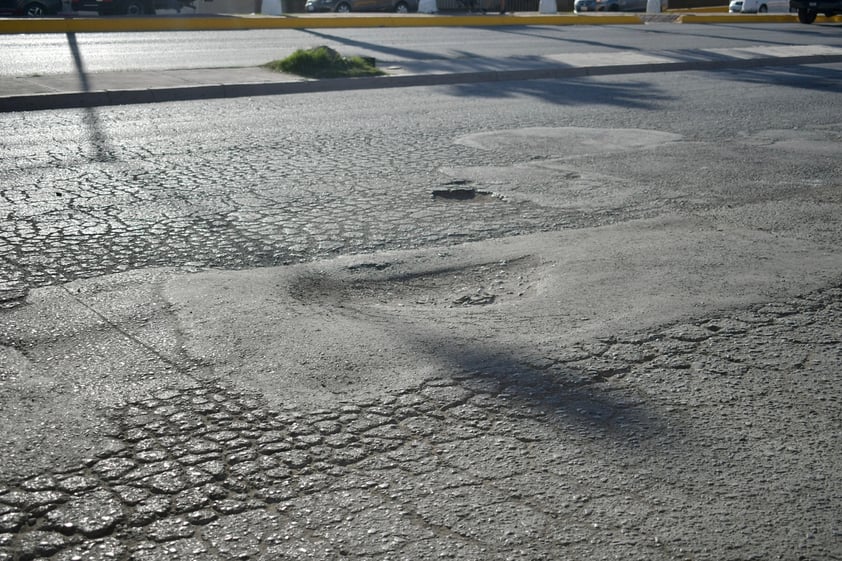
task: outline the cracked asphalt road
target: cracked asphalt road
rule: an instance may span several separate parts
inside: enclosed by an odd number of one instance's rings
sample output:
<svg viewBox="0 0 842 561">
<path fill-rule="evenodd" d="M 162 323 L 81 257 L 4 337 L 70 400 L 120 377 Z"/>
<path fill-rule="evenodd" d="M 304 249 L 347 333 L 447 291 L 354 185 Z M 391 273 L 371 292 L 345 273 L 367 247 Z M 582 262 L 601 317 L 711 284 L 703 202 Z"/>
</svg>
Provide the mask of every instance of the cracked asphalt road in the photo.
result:
<svg viewBox="0 0 842 561">
<path fill-rule="evenodd" d="M 840 367 L 839 306 L 842 289 L 837 286 L 783 302 L 755 305 L 732 314 L 712 316 L 623 339 L 607 337 L 564 349 L 567 355 L 539 364 L 460 371 L 366 399 L 337 400 L 327 408 L 304 408 L 288 402 L 275 409 L 257 392 L 245 391 L 197 367 L 180 371 L 186 379 L 108 409 L 89 457 L 7 483 L 0 490 L 0 533 L 6 559 L 184 558 L 188 559 L 369 558 L 550 559 L 598 554 L 606 558 L 658 559 L 719 557 L 726 541 L 730 558 L 777 557 L 834 558 L 838 541 L 838 444 Z"/>
<path fill-rule="evenodd" d="M 22 133 L 3 140 L 0 258 L 4 265 L 0 360 L 0 560 L 75 559 L 837 559 L 842 557 L 840 477 L 840 304 L 838 125 L 792 109 L 807 96 L 823 116 L 836 98 L 837 68 L 745 73 L 500 84 L 478 104 L 463 87 L 404 91 L 411 102 L 400 115 L 384 110 L 393 93 L 319 95 L 325 114 L 305 113 L 313 98 L 262 99 L 246 110 L 228 102 L 151 108 L 1 116 L 3 125 Z M 461 200 L 432 198 L 431 191 L 451 188 L 495 193 Z M 740 101 L 709 95 L 736 81 L 744 88 Z M 751 108 L 764 98 L 776 114 Z M 793 85 L 808 78 L 818 81 L 813 90 Z M 654 96 L 630 102 L 640 88 Z"/>
</svg>

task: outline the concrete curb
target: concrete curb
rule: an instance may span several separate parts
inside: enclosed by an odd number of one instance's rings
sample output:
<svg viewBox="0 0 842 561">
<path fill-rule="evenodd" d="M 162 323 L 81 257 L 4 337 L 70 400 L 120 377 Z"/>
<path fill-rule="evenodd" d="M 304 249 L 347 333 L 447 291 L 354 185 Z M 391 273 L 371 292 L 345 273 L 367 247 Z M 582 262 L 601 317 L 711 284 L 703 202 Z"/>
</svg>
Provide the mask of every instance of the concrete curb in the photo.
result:
<svg viewBox="0 0 842 561">
<path fill-rule="evenodd" d="M 392 14 L 369 16 L 296 15 L 278 16 L 240 16 L 234 15 L 214 16 L 138 17 L 46 18 L 38 19 L 12 18 L 0 20 L 0 34 L 110 32 L 179 31 L 222 30 L 344 28 L 401 27 L 519 26 L 528 25 L 562 26 L 573 25 L 636 25 L 644 23 L 639 15 L 558 14 L 484 15 Z"/>
<path fill-rule="evenodd" d="M 28 111 L 155 103 L 210 99 L 221 99 L 309 93 L 428 86 L 435 86 L 492 82 L 601 76 L 656 72 L 703 71 L 712 70 L 754 68 L 760 67 L 836 63 L 842 62 L 842 55 L 824 54 L 781 57 L 763 57 L 743 59 L 687 61 L 582 67 L 552 66 L 541 68 L 500 71 L 485 71 L 438 74 L 408 75 L 283 82 L 199 85 L 158 88 L 33 94 L 0 97 L 0 112 Z"/>
</svg>

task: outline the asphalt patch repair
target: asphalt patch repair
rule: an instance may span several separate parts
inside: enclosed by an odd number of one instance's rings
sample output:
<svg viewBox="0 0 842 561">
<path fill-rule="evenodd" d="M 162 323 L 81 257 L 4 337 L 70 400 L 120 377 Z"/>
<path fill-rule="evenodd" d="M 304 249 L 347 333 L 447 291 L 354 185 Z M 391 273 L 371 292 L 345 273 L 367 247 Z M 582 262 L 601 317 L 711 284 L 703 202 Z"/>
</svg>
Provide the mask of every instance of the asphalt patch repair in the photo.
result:
<svg viewBox="0 0 842 561">
<path fill-rule="evenodd" d="M 86 557 L 98 552 L 118 559 L 235 558 L 274 559 L 310 553 L 318 559 L 447 556 L 466 559 L 592 557 L 595 552 L 630 558 L 786 556 L 797 549 L 817 558 L 832 558 L 838 452 L 832 444 L 840 414 L 832 389 L 839 382 L 838 290 L 809 291 L 837 284 L 842 254 L 806 241 L 679 216 L 583 230 L 517 237 L 428 250 L 377 253 L 284 267 L 237 271 L 139 271 L 32 290 L 25 304 L 5 311 L 0 418 L 5 448 L 0 503 L 4 528 L 0 554 L 13 560 L 55 555 Z M 453 305 L 464 294 L 495 296 L 483 305 Z"/>
</svg>

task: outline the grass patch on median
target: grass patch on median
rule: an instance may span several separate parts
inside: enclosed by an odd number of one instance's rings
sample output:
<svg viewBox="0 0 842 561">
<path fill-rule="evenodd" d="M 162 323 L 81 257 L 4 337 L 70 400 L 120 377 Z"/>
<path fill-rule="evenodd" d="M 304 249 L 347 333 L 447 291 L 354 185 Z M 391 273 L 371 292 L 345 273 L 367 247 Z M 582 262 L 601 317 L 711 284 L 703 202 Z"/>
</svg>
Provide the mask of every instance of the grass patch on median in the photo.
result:
<svg viewBox="0 0 842 561">
<path fill-rule="evenodd" d="M 359 56 L 343 57 L 335 50 L 326 46 L 319 46 L 309 49 L 300 49 L 283 59 L 270 62 L 262 66 L 272 70 L 294 74 L 309 78 L 329 78 L 375 76 L 386 74 L 375 67 L 374 59 Z"/>
</svg>

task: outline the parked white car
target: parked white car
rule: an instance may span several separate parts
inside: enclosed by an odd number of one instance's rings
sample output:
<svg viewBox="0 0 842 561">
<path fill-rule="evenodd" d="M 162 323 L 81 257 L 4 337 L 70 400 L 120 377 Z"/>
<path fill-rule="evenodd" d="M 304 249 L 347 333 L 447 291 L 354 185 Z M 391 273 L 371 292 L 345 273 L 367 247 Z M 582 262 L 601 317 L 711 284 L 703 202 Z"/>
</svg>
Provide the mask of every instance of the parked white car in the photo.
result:
<svg viewBox="0 0 842 561">
<path fill-rule="evenodd" d="M 729 13 L 766 13 L 769 11 L 768 4 L 763 0 L 731 0 L 729 6 Z"/>
</svg>

